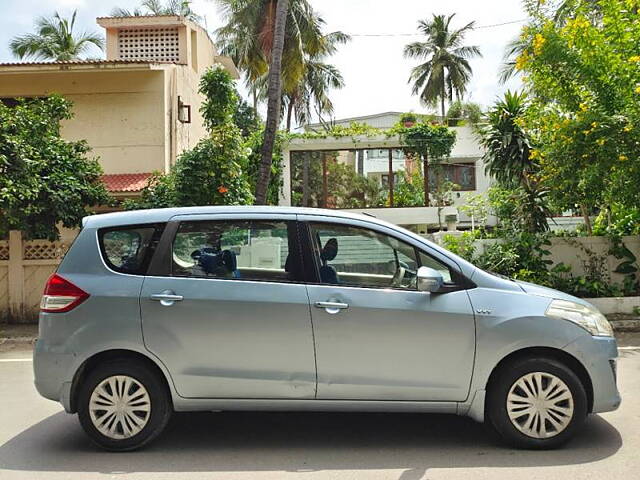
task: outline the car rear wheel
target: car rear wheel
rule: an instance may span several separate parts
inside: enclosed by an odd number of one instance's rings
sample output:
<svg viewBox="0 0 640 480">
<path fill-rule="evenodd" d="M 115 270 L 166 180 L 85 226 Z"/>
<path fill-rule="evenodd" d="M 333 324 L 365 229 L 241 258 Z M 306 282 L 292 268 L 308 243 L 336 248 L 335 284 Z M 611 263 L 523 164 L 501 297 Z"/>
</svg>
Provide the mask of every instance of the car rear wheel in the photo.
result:
<svg viewBox="0 0 640 480">
<path fill-rule="evenodd" d="M 108 362 L 99 366 L 89 374 L 82 386 L 79 396 L 78 414 L 81 425 L 85 431 L 95 443 L 108 450 L 117 451 L 133 450 L 141 447 L 157 437 L 165 427 L 171 415 L 172 410 L 169 395 L 161 378 L 145 365 L 129 361 L 118 360 Z"/>
<path fill-rule="evenodd" d="M 583 385 L 574 372 L 562 363 L 554 359 L 537 357 L 521 359 L 503 368 L 489 388 L 487 409 L 488 419 L 497 432 L 506 442 L 519 448 L 542 449 L 556 448 L 567 442 L 580 427 L 587 415 L 587 396 Z"/>
</svg>

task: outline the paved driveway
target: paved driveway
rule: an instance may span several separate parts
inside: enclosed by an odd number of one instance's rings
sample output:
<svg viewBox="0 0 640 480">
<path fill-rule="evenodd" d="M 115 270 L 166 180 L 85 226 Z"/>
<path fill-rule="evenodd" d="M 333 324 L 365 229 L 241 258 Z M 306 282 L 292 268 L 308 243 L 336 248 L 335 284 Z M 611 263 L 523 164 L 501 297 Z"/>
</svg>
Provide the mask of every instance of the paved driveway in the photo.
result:
<svg viewBox="0 0 640 480">
<path fill-rule="evenodd" d="M 549 452 L 515 451 L 496 444 L 487 435 L 483 427 L 469 419 L 455 416 L 400 414 L 201 413 L 176 415 L 162 437 L 146 449 L 138 452 L 117 454 L 103 452 L 92 445 L 84 435 L 75 417 L 63 413 L 57 404 L 40 398 L 33 388 L 31 366 L 29 349 L 8 347 L 0 352 L 0 476 L 2 480 L 123 478 L 130 479 L 221 479 L 354 478 L 411 480 L 418 479 L 604 479 L 636 479 L 640 472 L 640 349 L 623 349 L 619 368 L 623 405 L 617 412 L 590 417 L 580 437 L 562 450 Z M 632 338 L 626 342 L 640 344 Z"/>
</svg>

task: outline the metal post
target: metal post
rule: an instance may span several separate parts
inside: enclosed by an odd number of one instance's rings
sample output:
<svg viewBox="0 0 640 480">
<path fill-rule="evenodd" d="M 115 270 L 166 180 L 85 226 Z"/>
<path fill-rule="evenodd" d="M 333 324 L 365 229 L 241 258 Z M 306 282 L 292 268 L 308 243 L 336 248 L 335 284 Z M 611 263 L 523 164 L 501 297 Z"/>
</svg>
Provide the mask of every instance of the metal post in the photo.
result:
<svg viewBox="0 0 640 480">
<path fill-rule="evenodd" d="M 327 209 L 328 199 L 328 194 L 327 161 L 326 156 L 323 152 L 322 161 L 322 165 L 323 187 L 323 192 L 322 207 Z"/>
<path fill-rule="evenodd" d="M 429 196 L 429 176 L 428 157 L 426 153 L 423 159 L 423 169 L 424 183 L 425 207 L 428 207 L 430 205 Z"/>
<path fill-rule="evenodd" d="M 394 181 L 393 162 L 392 149 L 388 149 L 388 166 L 389 182 L 388 180 L 389 188 L 389 206 L 392 207 L 394 206 Z"/>
</svg>

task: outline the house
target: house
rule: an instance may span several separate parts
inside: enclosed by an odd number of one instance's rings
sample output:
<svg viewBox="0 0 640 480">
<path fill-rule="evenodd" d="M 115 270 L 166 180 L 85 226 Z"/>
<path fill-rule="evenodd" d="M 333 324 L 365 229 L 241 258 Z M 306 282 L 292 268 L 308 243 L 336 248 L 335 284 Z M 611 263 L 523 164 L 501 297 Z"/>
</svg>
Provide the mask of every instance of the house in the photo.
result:
<svg viewBox="0 0 640 480">
<path fill-rule="evenodd" d="M 103 181 L 113 195 L 120 198 L 134 196 L 144 187 L 148 178 L 153 171 L 167 172 L 180 153 L 192 147 L 207 134 L 199 110 L 202 99 L 197 90 L 201 75 L 212 65 L 220 64 L 238 79 L 238 73 L 231 59 L 219 55 L 213 42 L 202 27 L 180 16 L 139 16 L 135 17 L 100 17 L 96 22 L 106 30 L 106 59 L 48 62 L 0 63 L 0 101 L 10 104 L 17 97 L 35 97 L 58 93 L 73 102 L 74 117 L 62 124 L 62 136 L 69 140 L 87 140 L 104 171 Z"/>
<path fill-rule="evenodd" d="M 431 194 L 431 206 L 434 202 L 433 193 L 446 179 L 455 185 L 449 193 L 448 207 L 424 206 L 424 185 L 416 185 L 414 178 L 421 178 L 423 170 L 420 160 L 405 155 L 400 138 L 383 134 L 372 136 L 304 138 L 293 139 L 284 150 L 285 177 L 291 181 L 285 181 L 281 204 L 301 206 L 320 206 L 332 208 L 341 208 L 368 213 L 419 232 L 425 232 L 438 229 L 446 222 L 444 217 L 453 214 L 458 216 L 458 227 L 467 228 L 478 224 L 478 219 L 474 219 L 459 209 L 471 195 L 485 194 L 490 186 L 490 179 L 486 174 L 482 158 L 484 153 L 471 126 L 466 124 L 450 127 L 456 134 L 456 141 L 450 157 L 437 168 L 429 168 L 428 189 Z M 382 130 L 388 130 L 398 123 L 402 112 L 386 112 L 372 115 L 335 120 L 330 124 L 347 127 L 353 123 L 363 123 Z M 349 181 L 363 184 L 362 194 L 340 196 L 331 192 L 337 189 L 328 184 L 340 176 L 347 176 Z M 414 197 L 408 200 L 402 197 L 396 187 L 403 182 L 413 182 Z M 311 124 L 304 127 L 307 132 L 323 132 L 322 124 Z M 487 225 L 495 225 L 495 218 L 488 217 Z"/>
</svg>

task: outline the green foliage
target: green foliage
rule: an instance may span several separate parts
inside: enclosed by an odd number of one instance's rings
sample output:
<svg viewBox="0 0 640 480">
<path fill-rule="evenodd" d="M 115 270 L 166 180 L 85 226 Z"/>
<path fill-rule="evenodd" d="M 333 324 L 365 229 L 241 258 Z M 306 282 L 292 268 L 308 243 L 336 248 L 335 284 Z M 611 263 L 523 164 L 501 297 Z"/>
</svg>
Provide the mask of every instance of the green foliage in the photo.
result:
<svg viewBox="0 0 640 480">
<path fill-rule="evenodd" d="M 292 162 L 291 168 L 292 182 L 292 205 L 304 206 L 303 182 L 305 165 L 308 170 L 308 202 L 306 206 L 323 207 L 323 161 L 326 165 L 327 175 L 327 200 L 329 204 L 338 208 L 366 208 L 382 206 L 386 200 L 385 189 L 379 187 L 377 180 L 360 175 L 354 170 L 353 166 L 336 161 L 337 157 L 336 152 L 311 151 L 307 152 L 296 152 L 297 157 Z"/>
<path fill-rule="evenodd" d="M 403 148 L 407 154 L 415 155 L 419 158 L 437 162 L 449 157 L 456 140 L 456 133 L 443 125 L 433 125 L 425 123 L 420 123 L 411 127 L 405 128 L 396 128 L 391 131 L 400 135 L 401 141 L 406 145 Z"/>
<path fill-rule="evenodd" d="M 466 231 L 459 235 L 454 235 L 448 234 L 443 237 L 443 244 L 444 248 L 461 257 L 471 262 L 475 259 L 476 248 L 474 243 L 478 237 L 476 232 Z"/>
<path fill-rule="evenodd" d="M 608 209 L 603 209 L 593 223 L 593 234 L 611 236 L 640 235 L 640 207 L 628 207 L 615 202 L 610 205 Z"/>
<path fill-rule="evenodd" d="M 408 123 L 413 122 L 413 123 L 417 122 L 418 118 L 416 114 L 412 112 L 408 112 L 406 113 L 402 113 L 399 118 L 400 123 Z"/>
<path fill-rule="evenodd" d="M 241 98 L 233 115 L 233 122 L 239 127 L 244 138 L 248 138 L 249 137 L 261 128 L 261 121 L 258 112 L 243 99 Z"/>
<path fill-rule="evenodd" d="M 640 270 L 640 266 L 635 255 L 625 246 L 620 237 L 611 237 L 612 245 L 609 253 L 613 255 L 616 258 L 622 261 L 613 272 L 625 275 L 624 280 L 624 284 L 625 290 L 640 290 L 640 277 L 637 275 Z"/>
<path fill-rule="evenodd" d="M 542 8 L 533 0 L 527 0 L 531 20 L 522 32 L 520 53 L 515 66 L 524 74 L 526 87 L 534 94 L 534 106 L 527 119 L 527 128 L 537 134 L 536 142 L 539 152 L 542 178 L 550 193 L 550 199 L 561 208 L 571 208 L 578 204 L 588 211 L 616 203 L 628 208 L 640 208 L 640 198 L 637 187 L 640 183 L 640 101 L 640 51 L 637 46 L 640 35 L 640 13 L 636 0 L 575 0 L 564 2 L 561 10 Z"/>
<path fill-rule="evenodd" d="M 209 130 L 220 125 L 232 123 L 238 107 L 239 97 L 232 79 L 229 73 L 221 67 L 214 67 L 208 69 L 203 75 L 200 81 L 199 89 L 199 93 L 205 97 L 200 110 L 203 116 L 205 127 Z"/>
<path fill-rule="evenodd" d="M 167 175 L 156 174 L 148 185 L 143 191 L 140 199 L 126 202 L 124 207 L 130 209 L 204 205 L 244 205 L 253 203 L 253 196 L 249 179 L 247 175 L 248 163 L 248 150 L 240 130 L 233 120 L 238 102 L 238 96 L 233 81 L 228 72 L 217 66 L 208 70 L 203 76 L 200 83 L 200 91 L 205 97 L 201 110 L 210 136 L 202 140 L 191 150 L 184 152 L 177 160 L 175 165 Z"/>
<path fill-rule="evenodd" d="M 480 225 L 485 225 L 489 215 L 489 202 L 487 197 L 483 194 L 475 194 L 466 196 L 464 205 L 459 206 L 458 209 L 462 212 L 473 218 L 474 222 Z"/>
<path fill-rule="evenodd" d="M 502 218 L 506 221 L 518 224 L 519 229 L 531 233 L 548 231 L 547 218 L 550 214 L 546 200 L 547 193 L 540 179 L 540 168 L 537 151 L 532 148 L 530 135 L 523 126 L 529 107 L 529 101 L 526 94 L 507 91 L 503 99 L 498 100 L 487 114 L 487 125 L 479 131 L 481 143 L 485 149 L 484 159 L 487 173 L 497 180 L 499 186 L 509 193 L 510 201 L 514 202 L 512 215 L 518 214 L 510 220 L 506 214 Z"/>
<path fill-rule="evenodd" d="M 118 17 L 140 16 L 157 15 L 172 15 L 184 17 L 199 24 L 203 19 L 191 9 L 191 1 L 187 0 L 166 0 L 166 2 L 159 0 L 142 0 L 139 7 L 130 10 L 118 7 L 114 8 L 110 13 L 111 16 Z"/>
<path fill-rule="evenodd" d="M 479 104 L 472 102 L 464 102 L 460 100 L 452 102 L 447 112 L 447 122 L 449 126 L 458 126 L 464 124 L 465 120 L 468 120 L 472 125 L 476 125 L 481 121 L 483 114 L 481 106 Z"/>
<path fill-rule="evenodd" d="M 101 35 L 95 33 L 85 32 L 79 35 L 74 33 L 74 29 L 77 11 L 74 11 L 70 19 L 63 18 L 56 12 L 52 18 L 40 17 L 36 20 L 36 27 L 37 33 L 17 36 L 12 39 L 9 46 L 13 54 L 20 59 L 31 58 L 38 60 L 68 61 L 78 59 L 92 46 L 102 50 L 104 46 L 104 41 Z"/>
<path fill-rule="evenodd" d="M 241 135 L 235 125 L 230 124 L 216 127 L 211 133 L 211 137 L 200 141 L 193 149 L 182 154 L 173 171 L 176 204 L 182 206 L 209 205 L 244 205 L 251 204 L 253 200 L 252 191 L 245 172 L 247 161 L 245 150 Z"/>
<path fill-rule="evenodd" d="M 394 207 L 406 207 L 425 206 L 424 178 L 420 170 L 416 170 L 410 175 L 405 171 L 394 184 Z"/>
<path fill-rule="evenodd" d="M 277 132 L 275 140 L 271 169 L 270 182 L 267 191 L 267 204 L 272 205 L 278 205 L 280 192 L 283 186 L 283 168 L 284 168 L 282 151 L 286 136 L 283 132 Z M 264 134 L 264 130 L 260 129 L 251 133 L 251 135 L 247 138 L 245 146 L 250 152 L 248 157 L 247 170 L 251 191 L 255 191 L 258 180 L 261 157 L 261 151 Z"/>
<path fill-rule="evenodd" d="M 548 230 L 547 218 L 550 214 L 548 209 L 544 202 L 545 197 L 534 192 L 529 192 L 520 187 L 511 189 L 501 187 L 499 184 L 489 188 L 488 193 L 489 202 L 492 210 L 498 219 L 499 223 L 501 229 L 507 232 L 528 232 L 530 233 L 541 232 Z"/>
<path fill-rule="evenodd" d="M 86 141 L 66 141 L 60 137 L 60 121 L 72 118 L 71 103 L 58 95 L 32 100 L 18 100 L 16 107 L 8 107 L 0 102 L 0 235 L 14 229 L 23 231 L 26 237 L 56 239 L 59 235 L 57 227 L 58 223 L 70 228 L 80 226 L 82 217 L 89 214 L 87 207 L 109 203 L 109 198 L 104 186 L 100 180 L 101 168 L 96 160 L 86 158 L 90 149 Z"/>
<path fill-rule="evenodd" d="M 367 208 L 381 206 L 382 196 L 383 193 L 378 184 L 377 180 L 360 175 L 356 172 L 352 166 L 333 161 L 328 163 L 328 195 L 334 203 L 336 208 Z"/>
<path fill-rule="evenodd" d="M 386 134 L 383 130 L 376 128 L 364 123 L 352 122 L 349 126 L 335 125 L 331 126 L 331 128 L 318 132 L 314 131 L 289 134 L 289 139 L 296 139 L 296 138 L 313 140 L 314 139 L 337 138 L 352 137 L 355 144 L 357 136 L 372 137 Z"/>
</svg>

